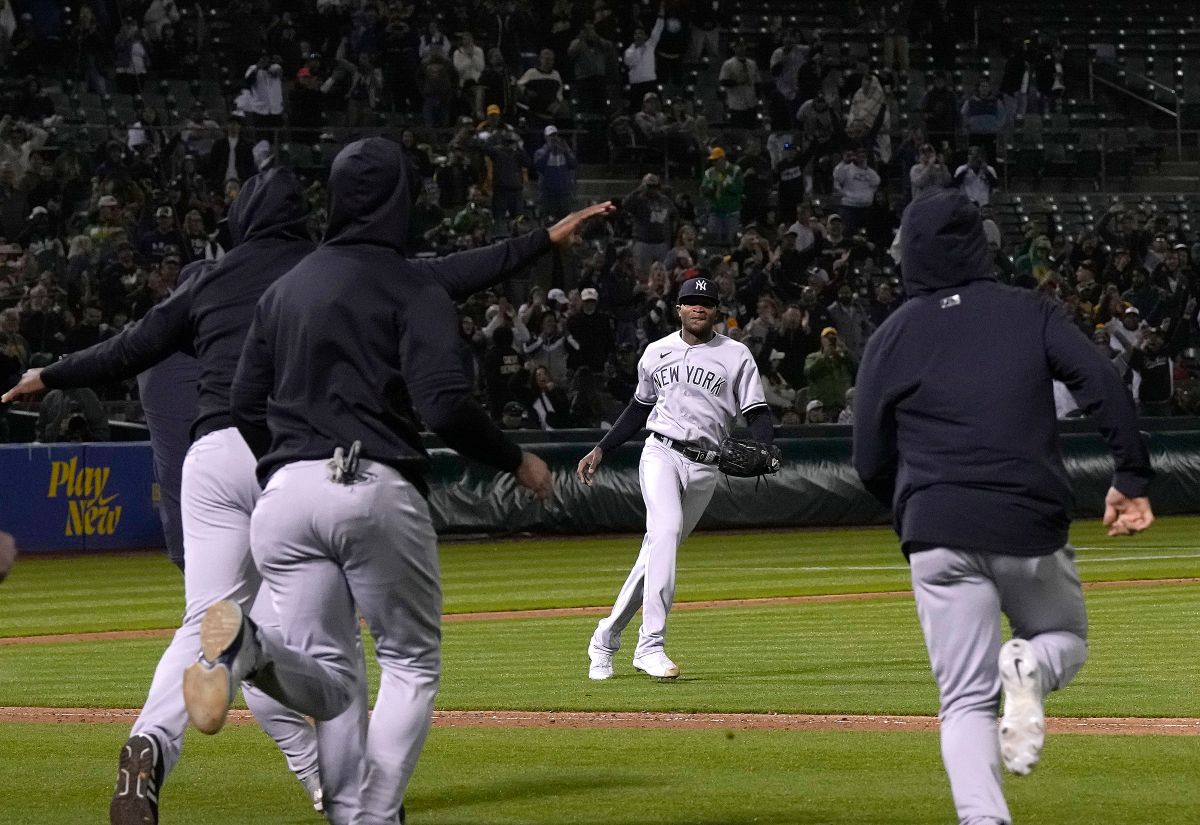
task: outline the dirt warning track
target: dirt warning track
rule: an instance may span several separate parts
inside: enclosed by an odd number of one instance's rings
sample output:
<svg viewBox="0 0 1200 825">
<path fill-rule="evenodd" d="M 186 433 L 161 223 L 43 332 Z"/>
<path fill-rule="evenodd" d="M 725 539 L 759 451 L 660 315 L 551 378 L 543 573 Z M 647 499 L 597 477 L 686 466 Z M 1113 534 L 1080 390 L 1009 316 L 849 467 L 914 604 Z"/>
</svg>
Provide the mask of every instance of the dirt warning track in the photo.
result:
<svg viewBox="0 0 1200 825">
<path fill-rule="evenodd" d="M 829 731 L 834 730 L 926 732 L 938 730 L 937 717 L 877 715 L 619 712 L 548 712 L 497 710 L 474 710 L 470 711 L 435 711 L 433 724 L 438 727 L 487 728 L 690 730 L 714 730 Z M 1092 718 L 1047 718 L 1047 731 L 1056 734 L 1200 736 L 1200 718 L 1176 718 L 1096 717 Z M 140 712 L 135 709 L 97 708 L 48 708 L 0 707 L 0 723 L 130 724 Z M 232 710 L 229 715 L 229 724 L 247 724 L 255 721 L 247 710 Z"/>
</svg>

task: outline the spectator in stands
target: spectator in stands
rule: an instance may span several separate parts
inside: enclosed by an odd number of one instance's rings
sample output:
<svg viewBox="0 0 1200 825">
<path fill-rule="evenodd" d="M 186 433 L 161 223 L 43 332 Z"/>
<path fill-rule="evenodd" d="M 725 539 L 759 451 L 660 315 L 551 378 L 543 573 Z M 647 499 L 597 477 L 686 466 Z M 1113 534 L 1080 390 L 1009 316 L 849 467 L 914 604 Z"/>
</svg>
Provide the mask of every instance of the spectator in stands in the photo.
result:
<svg viewBox="0 0 1200 825">
<path fill-rule="evenodd" d="M 533 165 L 539 178 L 540 209 L 543 216 L 561 218 L 572 212 L 576 189 L 575 174 L 577 162 L 574 152 L 559 133 L 557 127 L 552 124 L 544 128 L 545 143 L 534 154 Z"/>
<path fill-rule="evenodd" d="M 708 233 L 714 243 L 724 246 L 732 245 L 740 228 L 740 216 L 743 204 L 744 190 L 744 179 L 740 169 L 729 162 L 725 152 L 721 147 L 714 147 L 709 154 L 710 167 L 705 171 L 699 190 L 707 201 L 709 210 Z"/>
<path fill-rule="evenodd" d="M 796 129 L 803 147 L 799 160 L 801 167 L 806 167 L 811 160 L 814 164 L 813 171 L 805 176 L 805 194 L 811 194 L 814 190 L 814 179 L 817 183 L 815 191 L 825 193 L 830 191 L 829 172 L 819 173 L 820 169 L 824 167 L 826 158 L 835 153 L 842 132 L 840 119 L 822 92 L 802 105 L 797 113 Z"/>
<path fill-rule="evenodd" d="M 1171 416 L 1174 387 L 1175 360 L 1182 350 L 1187 338 L 1187 329 L 1181 326 L 1170 334 L 1169 341 L 1164 330 L 1152 326 L 1147 329 L 1140 343 L 1136 347 L 1129 360 L 1130 369 L 1141 377 L 1137 393 L 1139 413 L 1144 416 Z"/>
<path fill-rule="evenodd" d="M 374 65 L 371 54 L 362 51 L 357 60 L 350 75 L 350 85 L 346 94 L 347 108 L 347 125 L 354 127 L 361 127 L 373 125 L 375 118 L 375 113 L 380 107 L 382 100 L 384 80 L 382 70 Z"/>
<path fill-rule="evenodd" d="M 51 390 L 43 398 L 40 404 L 36 428 L 37 440 L 43 443 L 106 441 L 110 438 L 109 423 L 102 404 L 94 391 L 88 388 L 65 390 Z"/>
<path fill-rule="evenodd" d="M 420 37 L 418 51 L 419 56 L 423 62 L 429 59 L 433 54 L 449 61 L 451 54 L 451 43 L 447 36 L 442 32 L 440 22 L 436 18 L 430 20 L 425 31 Z"/>
<path fill-rule="evenodd" d="M 575 426 L 571 410 L 571 402 L 566 392 L 553 377 L 546 366 L 536 366 L 532 373 L 527 405 L 533 410 L 541 429 L 546 430 L 566 429 Z"/>
<path fill-rule="evenodd" d="M 891 282 L 885 281 L 878 285 L 870 306 L 869 314 L 872 325 L 877 328 L 900 306 L 901 300 Z"/>
<path fill-rule="evenodd" d="M 1146 255 L 1153 236 L 1143 227 L 1138 225 L 1138 216 L 1136 212 L 1119 203 L 1114 203 L 1099 220 L 1096 227 L 1097 234 L 1112 247 L 1126 250 L 1134 262 L 1140 260 Z M 1112 221 L 1120 217 L 1116 228 L 1111 226 Z"/>
<path fill-rule="evenodd" d="M 877 75 L 868 73 L 863 75 L 860 87 L 854 93 L 845 119 L 845 135 L 852 145 L 865 147 L 869 152 L 874 152 L 879 138 L 890 131 L 887 102 L 883 87 Z"/>
<path fill-rule="evenodd" d="M 20 310 L 15 307 L 10 307 L 0 311 L 0 335 L 4 336 L 6 352 L 17 360 L 23 370 L 30 366 L 33 352 L 29 343 L 21 333 L 22 316 Z"/>
<path fill-rule="evenodd" d="M 507 67 L 503 52 L 495 47 L 488 52 L 488 66 L 482 72 L 474 90 L 473 116 L 483 118 L 486 112 L 494 107 L 498 114 L 505 112 L 512 112 L 516 110 L 516 93 L 515 81 Z"/>
<path fill-rule="evenodd" d="M 984 147 L 971 146 L 968 151 L 968 160 L 955 171 L 953 182 L 962 190 L 969 200 L 982 207 L 990 203 L 992 191 L 999 181 L 995 169 L 987 163 L 987 158 Z"/>
<path fill-rule="evenodd" d="M 978 81 L 974 95 L 964 102 L 960 110 L 970 146 L 980 146 L 987 158 L 996 157 L 997 137 L 1004 130 L 1008 117 L 1005 105 L 993 92 L 990 80 L 982 78 Z"/>
<path fill-rule="evenodd" d="M 505 222 L 525 212 L 523 195 L 525 182 L 532 162 L 521 141 L 513 132 L 501 131 L 492 134 L 483 149 L 491 163 L 492 216 L 507 234 Z"/>
<path fill-rule="evenodd" d="M 731 126 L 742 129 L 758 129 L 758 95 L 755 89 L 759 81 L 758 69 L 755 61 L 747 56 L 747 43 L 740 38 L 734 45 L 732 57 L 725 61 L 720 70 L 718 81 L 724 92 L 726 116 Z"/>
<path fill-rule="evenodd" d="M 1151 282 L 1148 271 L 1143 267 L 1139 266 L 1133 268 L 1131 276 L 1131 287 L 1122 296 L 1123 300 L 1134 307 L 1139 311 L 1141 319 L 1152 326 L 1158 326 L 1168 305 L 1168 296 L 1165 291 Z"/>
<path fill-rule="evenodd" d="M 668 253 L 678 219 L 677 210 L 670 198 L 663 192 L 657 175 L 650 173 L 643 177 L 638 187 L 623 200 L 622 207 L 632 221 L 633 253 L 639 280 L 644 280 L 648 269 L 652 262 L 662 260 Z"/>
<path fill-rule="evenodd" d="M 795 213 L 795 209 L 804 199 L 807 193 L 804 169 L 804 164 L 801 160 L 794 137 L 784 144 L 782 157 L 771 173 L 777 197 L 777 216 L 782 220 Z"/>
<path fill-rule="evenodd" d="M 647 145 L 661 149 L 665 148 L 666 138 L 667 116 L 663 113 L 658 95 L 652 91 L 647 91 L 643 97 L 640 110 L 634 115 L 634 123 Z"/>
<path fill-rule="evenodd" d="M 458 78 L 460 88 L 464 94 L 473 97 L 473 87 L 479 80 L 486 67 L 485 55 L 483 49 L 475 43 L 472 31 L 464 31 L 461 36 L 459 45 L 455 49 L 452 56 L 452 63 Z"/>
<path fill-rule="evenodd" d="M 743 224 L 765 222 L 769 213 L 772 176 L 772 172 L 769 159 L 763 151 L 761 139 L 756 135 L 751 134 L 746 139 L 743 151 L 737 162 L 744 181 L 744 192 L 741 216 Z"/>
<path fill-rule="evenodd" d="M 241 111 L 234 111 L 228 118 L 225 125 L 225 137 L 214 142 L 207 162 L 209 182 L 216 188 L 221 188 L 227 180 L 243 181 L 256 174 L 251 142 L 241 134 L 246 119 Z"/>
<path fill-rule="evenodd" d="M 851 359 L 856 363 L 860 360 L 867 340 L 875 329 L 868 313 L 862 306 L 856 295 L 853 286 L 849 283 L 844 282 L 838 287 L 837 300 L 827 306 L 827 311 L 838 334 L 838 339 Z"/>
<path fill-rule="evenodd" d="M 528 341 L 523 348 L 526 359 L 535 366 L 546 368 L 555 382 L 562 383 L 567 380 L 569 373 L 567 362 L 567 349 L 566 340 L 562 332 L 559 320 L 552 312 L 544 312 L 538 320 L 539 334 Z"/>
<path fill-rule="evenodd" d="M 629 108 L 641 107 L 643 98 L 650 92 L 658 92 L 659 80 L 655 57 L 665 20 L 662 16 L 662 7 L 659 5 L 659 14 L 649 35 L 641 25 L 634 29 L 634 40 L 625 51 L 625 67 L 629 72 Z"/>
<path fill-rule="evenodd" d="M 846 234 L 853 235 L 866 226 L 869 209 L 875 200 L 875 195 L 881 184 L 881 176 L 868 164 L 866 148 L 860 147 L 843 152 L 843 159 L 834 170 L 833 177 L 834 192 L 840 199 L 838 211 L 842 218 Z"/>
<path fill-rule="evenodd" d="M 1041 285 L 1054 275 L 1054 266 L 1051 257 L 1052 244 L 1049 237 L 1045 235 L 1036 235 L 1030 244 L 1026 253 L 1018 257 L 1014 262 L 1014 274 L 1019 278 L 1028 278 L 1033 286 Z"/>
<path fill-rule="evenodd" d="M 771 351 L 766 357 L 758 359 L 760 366 L 760 381 L 762 386 L 764 399 L 778 420 L 786 411 L 794 408 L 797 397 L 797 390 L 789 385 L 785 378 L 779 373 L 778 368 L 784 357 L 784 353 L 777 351 Z"/>
<path fill-rule="evenodd" d="M 566 52 L 571 59 L 574 92 L 581 111 L 591 114 L 602 113 L 607 90 L 610 65 L 614 62 L 615 44 L 597 34 L 593 21 L 585 21 L 577 37 L 570 42 Z"/>
<path fill-rule="evenodd" d="M 188 247 L 187 241 L 176 225 L 173 207 L 163 205 L 155 209 L 155 223 L 154 228 L 142 234 L 139 240 L 139 252 L 144 258 L 157 262 L 169 251 L 184 253 Z"/>
<path fill-rule="evenodd" d="M 933 76 L 933 85 L 924 93 L 919 108 L 925 119 L 925 130 L 928 140 L 941 152 L 953 152 L 956 142 L 956 136 L 961 108 L 953 91 L 948 85 L 945 72 L 936 72 Z"/>
<path fill-rule="evenodd" d="M 71 36 L 74 54 L 79 73 L 83 78 L 90 93 L 103 95 L 108 93 L 108 77 L 111 60 L 110 53 L 102 31 L 90 6 L 82 4 Z"/>
<path fill-rule="evenodd" d="M 912 197 L 916 199 L 925 189 L 945 187 L 953 181 L 941 155 L 937 153 L 933 145 L 928 142 L 921 146 L 919 161 L 910 168 L 909 179 L 911 186 Z"/>
<path fill-rule="evenodd" d="M 517 86 L 532 119 L 539 124 L 547 124 L 566 114 L 563 99 L 563 83 L 560 73 L 554 68 L 555 56 L 552 50 L 542 49 L 539 54 L 537 66 L 529 69 L 517 80 Z"/>
<path fill-rule="evenodd" d="M 785 122 L 777 123 L 773 120 L 772 129 L 785 130 L 791 127 L 794 115 L 802 101 L 797 100 L 799 71 L 808 57 L 808 49 L 797 42 L 796 33 L 792 28 L 784 29 L 781 45 L 770 55 L 769 70 L 774 80 L 774 88 L 782 107 Z"/>
<path fill-rule="evenodd" d="M 61 353 L 64 340 L 61 319 L 55 308 L 51 303 L 47 287 L 39 283 L 30 289 L 26 301 L 19 311 L 19 334 L 24 340 L 32 356 L 39 353 L 54 355 Z"/>
<path fill-rule="evenodd" d="M 612 317 L 598 309 L 599 294 L 596 288 L 588 287 L 579 292 L 583 310 L 567 320 L 568 368 L 574 370 L 585 366 L 595 374 L 600 373 L 615 345 L 614 336 L 614 323 Z"/>
<path fill-rule="evenodd" d="M 800 306 L 793 305 L 786 308 L 780 317 L 778 324 L 770 328 L 763 344 L 763 352 L 779 351 L 784 355 L 777 368 L 779 372 L 791 387 L 798 388 L 806 386 L 805 369 L 806 356 L 818 347 L 818 337 L 810 324 L 808 311 Z"/>
<path fill-rule="evenodd" d="M 504 410 L 506 404 L 515 399 L 512 384 L 512 377 L 521 371 L 521 359 L 513 344 L 513 329 L 507 326 L 501 326 L 492 331 L 491 344 L 483 358 L 483 378 L 489 407 L 494 417 L 499 418 Z"/>
<path fill-rule="evenodd" d="M 274 130 L 282 127 L 283 115 L 282 59 L 277 55 L 271 56 L 264 52 L 257 61 L 245 70 L 244 77 L 248 94 L 246 110 L 254 116 L 254 128 L 261 130 Z"/>
<path fill-rule="evenodd" d="M 422 98 L 422 122 L 428 128 L 444 128 L 449 124 L 452 111 L 452 102 L 456 86 L 453 66 L 448 58 L 437 48 L 430 48 L 426 55 L 422 57 L 418 73 L 418 81 Z"/>
<path fill-rule="evenodd" d="M 851 357 L 840 341 L 837 330 L 832 326 L 821 330 L 820 348 L 806 357 L 804 370 L 809 387 L 809 398 L 821 402 L 826 420 L 836 417 L 844 402 L 846 391 L 852 386 L 854 367 Z"/>
<path fill-rule="evenodd" d="M 66 333 L 65 340 L 64 352 L 69 353 L 79 351 L 107 339 L 112 336 L 112 332 L 102 322 L 102 309 L 98 306 L 92 305 L 84 308 L 80 323 Z"/>
<path fill-rule="evenodd" d="M 325 123 L 326 95 L 322 90 L 318 77 L 306 67 L 302 67 L 297 71 L 296 82 L 289 93 L 288 108 L 288 120 L 294 139 L 298 142 L 309 144 L 316 142 L 317 138 Z"/>
<path fill-rule="evenodd" d="M 805 404 L 805 415 L 802 423 L 811 425 L 816 424 L 824 424 L 829 423 L 827 414 L 824 408 L 824 404 L 818 399 L 812 399 Z"/>
</svg>

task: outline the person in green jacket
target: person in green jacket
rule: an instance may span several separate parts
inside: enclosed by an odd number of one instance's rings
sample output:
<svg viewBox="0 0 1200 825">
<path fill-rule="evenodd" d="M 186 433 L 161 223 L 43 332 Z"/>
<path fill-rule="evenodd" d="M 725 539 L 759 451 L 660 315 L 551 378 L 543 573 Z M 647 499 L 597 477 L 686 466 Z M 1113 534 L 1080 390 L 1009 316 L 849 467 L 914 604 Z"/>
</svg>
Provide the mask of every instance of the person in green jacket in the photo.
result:
<svg viewBox="0 0 1200 825">
<path fill-rule="evenodd" d="M 809 383 L 809 398 L 821 401 L 827 420 L 835 421 L 845 402 L 846 391 L 852 386 L 854 374 L 853 361 L 839 341 L 837 330 L 833 327 L 827 327 L 822 330 L 819 350 L 808 355 L 805 361 L 804 374 Z"/>
<path fill-rule="evenodd" d="M 700 188 L 701 194 L 709 201 L 710 211 L 708 222 L 708 231 L 710 239 L 715 245 L 732 246 L 740 229 L 740 217 L 744 195 L 744 178 L 740 168 L 729 162 L 723 149 L 715 146 L 708 155 L 712 165 L 705 171 Z"/>
</svg>

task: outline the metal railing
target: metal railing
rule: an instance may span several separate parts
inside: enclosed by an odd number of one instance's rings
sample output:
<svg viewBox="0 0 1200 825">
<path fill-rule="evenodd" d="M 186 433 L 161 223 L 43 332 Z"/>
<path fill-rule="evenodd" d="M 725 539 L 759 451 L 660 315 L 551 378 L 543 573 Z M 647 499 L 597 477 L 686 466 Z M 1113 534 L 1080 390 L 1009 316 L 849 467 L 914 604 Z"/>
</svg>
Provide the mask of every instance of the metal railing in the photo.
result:
<svg viewBox="0 0 1200 825">
<path fill-rule="evenodd" d="M 1141 95 L 1121 85 L 1098 75 L 1095 71 L 1097 60 L 1093 58 L 1088 61 L 1089 91 L 1089 100 L 1095 102 L 1095 86 L 1097 82 L 1108 88 L 1119 92 L 1141 103 L 1174 119 L 1175 123 L 1177 160 L 1183 161 L 1182 122 L 1182 101 L 1177 91 L 1144 75 L 1123 69 L 1125 76 L 1145 83 L 1162 90 L 1171 95 L 1175 102 L 1175 110 L 1169 109 L 1156 101 Z M 1116 68 L 1116 64 L 1103 63 Z"/>
</svg>

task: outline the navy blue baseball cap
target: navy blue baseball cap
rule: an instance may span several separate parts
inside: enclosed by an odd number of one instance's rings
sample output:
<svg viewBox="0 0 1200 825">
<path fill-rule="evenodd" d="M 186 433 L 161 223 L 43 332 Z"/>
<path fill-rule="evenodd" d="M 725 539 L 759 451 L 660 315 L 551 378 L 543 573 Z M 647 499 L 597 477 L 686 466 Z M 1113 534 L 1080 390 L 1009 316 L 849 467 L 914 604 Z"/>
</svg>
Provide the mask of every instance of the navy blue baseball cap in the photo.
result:
<svg viewBox="0 0 1200 825">
<path fill-rule="evenodd" d="M 695 298 L 703 298 L 715 306 L 718 302 L 718 288 L 716 283 L 707 277 L 695 277 L 684 282 L 680 287 L 677 298 L 677 304 L 696 303 Z"/>
</svg>

